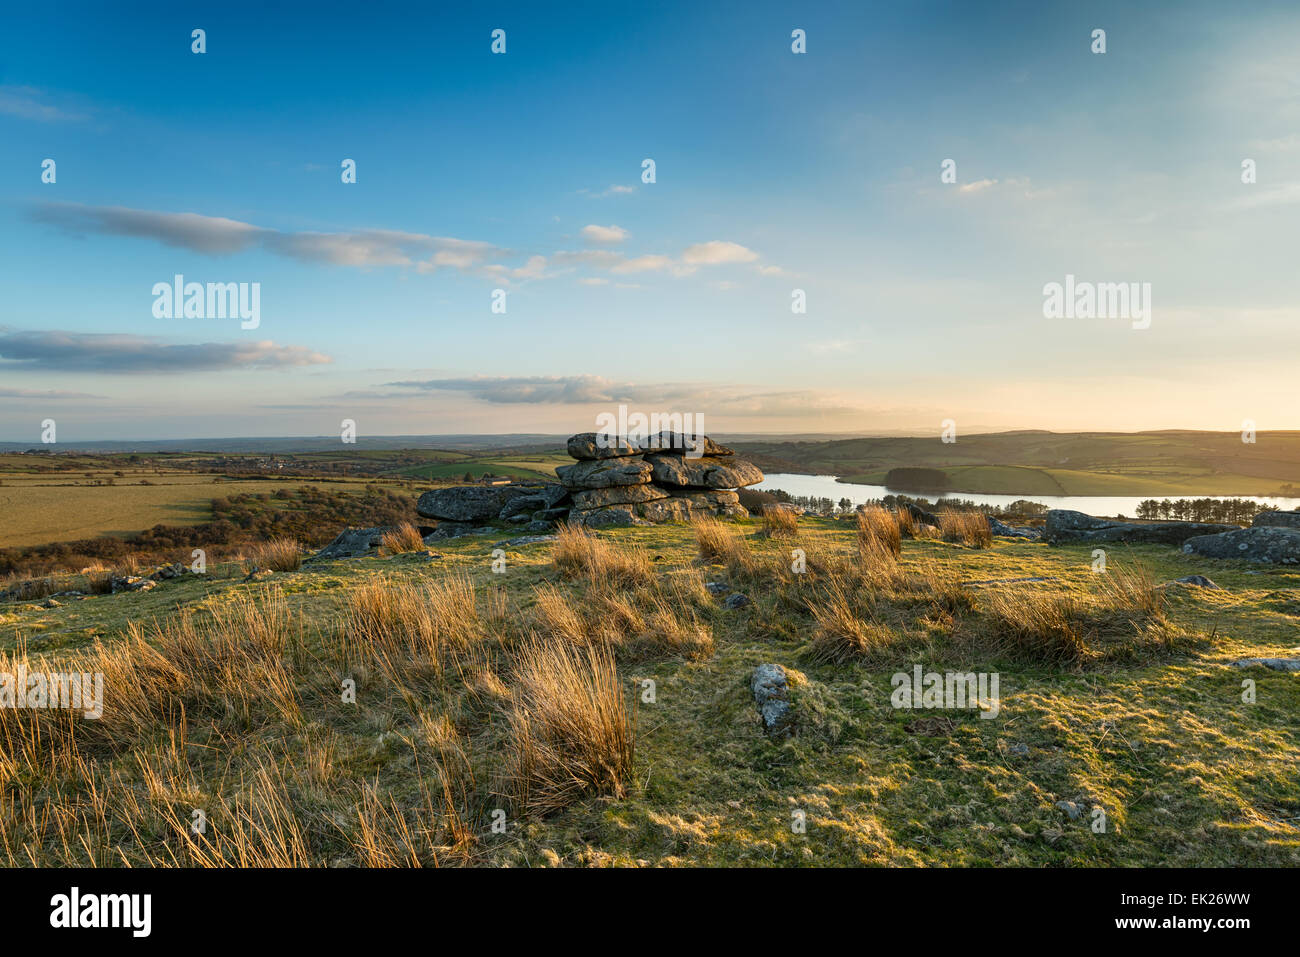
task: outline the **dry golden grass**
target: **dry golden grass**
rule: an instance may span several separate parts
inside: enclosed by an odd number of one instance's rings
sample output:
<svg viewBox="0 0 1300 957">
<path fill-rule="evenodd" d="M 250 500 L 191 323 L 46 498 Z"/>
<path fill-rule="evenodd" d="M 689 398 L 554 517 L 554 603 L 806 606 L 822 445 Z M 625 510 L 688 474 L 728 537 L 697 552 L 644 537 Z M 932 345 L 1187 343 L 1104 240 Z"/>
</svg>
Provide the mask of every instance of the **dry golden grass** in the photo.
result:
<svg viewBox="0 0 1300 957">
<path fill-rule="evenodd" d="M 634 719 L 626 706 L 612 655 L 602 647 L 590 644 L 581 647 L 561 641 L 539 639 L 526 642 L 519 650 L 515 666 L 516 690 L 509 721 L 512 742 L 508 776 L 515 803 L 526 812 L 544 815 L 561 809 L 588 795 L 625 796 L 632 782 L 634 754 Z"/>
<path fill-rule="evenodd" d="M 878 545 L 894 556 L 901 554 L 901 536 L 900 527 L 894 513 L 879 507 L 866 507 L 858 510 L 856 522 L 857 539 L 860 547 L 867 548 Z"/>
<path fill-rule="evenodd" d="M 552 551 L 552 562 L 567 577 L 584 579 L 593 584 L 609 584 L 630 585 L 647 584 L 653 581 L 654 575 L 649 557 L 639 548 L 617 545 L 599 537 L 591 531 L 579 526 L 564 524 L 559 527 Z"/>
<path fill-rule="evenodd" d="M 1104 575 L 1097 592 L 1084 597 L 1061 593 L 1021 588 L 998 589 L 981 598 L 980 607 L 1006 648 L 1034 661 L 1055 664 L 1074 663 L 1098 656 L 1101 642 L 1119 639 L 1133 644 L 1143 625 L 1164 623 L 1164 596 L 1147 569 L 1139 567 L 1111 569 Z"/>
<path fill-rule="evenodd" d="M 691 660 L 702 660 L 712 655 L 714 647 L 711 632 L 679 589 L 669 588 L 667 596 L 660 589 L 592 589 L 582 596 L 585 612 L 578 609 L 569 595 L 553 585 L 543 583 L 534 592 L 533 623 L 539 632 L 556 640 L 575 645 L 597 644 L 633 660 L 678 656 Z"/>
<path fill-rule="evenodd" d="M 1058 593 L 1008 587 L 994 590 L 981 598 L 980 607 L 992 628 L 995 646 L 1005 653 L 1034 662 L 1059 665 L 1079 662 L 1088 656 L 1087 642 L 1077 626 L 1081 613 L 1079 602 L 1070 596 Z"/>
<path fill-rule="evenodd" d="M 852 581 L 858 586 L 877 593 L 888 594 L 896 591 L 904 586 L 908 578 L 906 571 L 898 563 L 898 553 L 893 551 L 888 542 L 875 537 L 864 538 L 859 534 L 856 560 L 849 557 L 827 563 L 829 568 L 837 571 L 845 581 Z"/>
<path fill-rule="evenodd" d="M 302 559 L 301 547 L 296 540 L 281 538 L 254 545 L 248 554 L 247 562 L 250 570 L 269 570 L 279 572 L 297 571 L 300 567 Z"/>
<path fill-rule="evenodd" d="M 122 638 L 48 659 L 21 648 L 0 658 L 0 670 L 80 670 L 105 674 L 105 714 L 92 722 L 59 710 L 0 709 L 0 865 L 201 866 L 399 866 L 536 860 L 533 851 L 571 841 L 604 852 L 603 839 L 584 836 L 601 818 L 603 800 L 633 791 L 636 717 L 625 665 L 650 658 L 721 659 L 688 668 L 658 662 L 644 672 L 671 681 L 675 708 L 698 677 L 693 703 L 658 728 L 708 739 L 719 713 L 717 678 L 751 667 L 753 657 L 798 647 L 820 669 L 807 701 L 858 684 L 866 668 L 908 661 L 1000 662 L 1009 659 L 1072 668 L 1153 649 L 1163 618 L 1164 593 L 1141 567 L 1123 567 L 1062 589 L 1011 585 L 974 593 L 958 580 L 1005 556 L 910 542 L 902 559 L 874 532 L 860 537 L 839 524 L 837 539 L 823 538 L 819 521 L 799 529 L 807 561 L 800 573 L 790 568 L 790 547 L 716 521 L 676 532 L 676 559 L 658 565 L 620 536 L 566 529 L 550 569 L 539 556 L 524 577 L 491 575 L 482 566 L 455 572 L 399 561 L 353 567 L 344 591 L 315 587 L 331 579 L 296 575 L 285 588 L 192 589 L 190 609 L 160 624 L 134 624 Z M 756 605 L 748 616 L 727 615 L 703 585 L 719 571 L 694 561 L 692 545 L 744 575 Z M 493 808 L 546 816 L 575 802 L 588 802 L 538 829 L 511 827 L 509 839 L 484 838 Z M 358 704 L 340 704 L 340 681 L 354 678 Z M 191 831 L 193 809 L 204 808 L 210 825 L 203 835 Z M 655 760 L 681 760 L 685 747 L 655 753 Z M 127 598 L 94 603 L 120 609 Z M 661 749 L 662 730 L 646 740 Z"/>
<path fill-rule="evenodd" d="M 188 611 L 162 625 L 131 624 L 125 637 L 109 647 L 99 643 L 56 664 L 19 648 L 14 654 L 0 654 L 0 673 L 19 669 L 102 675 L 104 711 L 99 720 L 85 720 L 81 712 L 62 709 L 0 709 L 0 785 L 24 779 L 28 785 L 0 800 L 0 859 L 14 864 L 109 865 L 128 861 L 153 865 L 214 866 L 295 866 L 310 863 L 296 808 L 273 758 L 250 754 L 251 780 L 219 798 L 199 799 L 187 752 L 188 722 L 201 720 L 249 731 L 272 725 L 279 734 L 294 734 L 304 726 L 292 662 L 302 646 L 303 623 L 291 614 L 278 589 L 256 595 L 237 593 L 205 615 Z M 215 827 L 204 836 L 191 833 L 191 808 L 204 806 Z M 128 769 L 120 762 L 106 771 L 113 756 L 135 764 L 145 791 L 123 779 Z M 131 834 L 133 856 L 128 860 L 119 846 Z M 150 842 L 143 835 L 161 830 L 168 840 Z"/>
<path fill-rule="evenodd" d="M 534 619 L 540 631 L 553 638 L 574 644 L 588 644 L 592 639 L 587 624 L 563 591 L 554 585 L 543 584 L 535 590 Z"/>
<path fill-rule="evenodd" d="M 409 553 L 425 549 L 425 543 L 417 528 L 410 523 L 402 523 L 398 527 L 383 534 L 381 538 L 381 548 L 384 553 L 390 555 Z"/>
<path fill-rule="evenodd" d="M 758 566 L 742 534 L 732 525 L 724 522 L 713 516 L 694 517 L 692 524 L 700 557 L 707 562 L 725 564 L 733 578 L 750 578 L 758 572 Z"/>
<path fill-rule="evenodd" d="M 343 641 L 348 656 L 354 660 L 376 662 L 397 683 L 405 671 L 441 673 L 484 634 L 477 604 L 476 590 L 472 580 L 464 574 L 453 574 L 433 582 L 369 581 L 349 591 L 344 612 Z"/>
<path fill-rule="evenodd" d="M 798 515 L 794 510 L 777 505 L 770 504 L 763 507 L 762 517 L 764 534 L 772 538 L 793 538 L 798 536 Z"/>
<path fill-rule="evenodd" d="M 993 540 L 992 532 L 988 520 L 982 513 L 975 511 L 963 511 L 948 509 L 940 513 L 940 531 L 944 540 L 975 548 L 988 548 L 992 546 Z"/>
<path fill-rule="evenodd" d="M 865 657 L 871 653 L 888 647 L 892 638 L 889 629 L 875 622 L 863 620 L 850 597 L 850 585 L 838 579 L 832 579 L 821 601 L 813 605 L 811 610 L 818 626 L 810 645 L 810 656 L 815 661 L 842 663 Z"/>
<path fill-rule="evenodd" d="M 22 578 L 11 575 L 0 582 L 0 594 L 7 594 L 9 600 L 20 601 L 29 601 L 44 598 L 61 589 L 59 583 L 54 577 L 50 576 L 35 578 Z"/>
<path fill-rule="evenodd" d="M 1164 612 L 1166 596 L 1164 590 L 1160 588 L 1150 570 L 1144 566 L 1135 564 L 1130 566 L 1111 567 L 1103 577 L 1101 592 L 1102 600 L 1107 606 L 1140 617 L 1160 617 Z"/>
<path fill-rule="evenodd" d="M 917 523 L 912 513 L 906 508 L 900 506 L 894 514 L 896 523 L 903 538 L 911 539 L 917 537 Z"/>
</svg>

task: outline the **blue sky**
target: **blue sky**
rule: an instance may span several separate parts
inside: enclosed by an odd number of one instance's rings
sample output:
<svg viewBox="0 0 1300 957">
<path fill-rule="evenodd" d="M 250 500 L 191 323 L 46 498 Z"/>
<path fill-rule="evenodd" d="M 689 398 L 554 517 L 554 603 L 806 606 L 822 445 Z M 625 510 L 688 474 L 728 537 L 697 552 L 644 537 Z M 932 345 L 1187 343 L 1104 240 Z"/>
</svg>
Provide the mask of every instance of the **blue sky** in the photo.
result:
<svg viewBox="0 0 1300 957">
<path fill-rule="evenodd" d="M 43 418 L 56 419 L 61 440 L 327 434 L 352 417 L 362 433 L 581 431 L 621 402 L 644 411 L 702 413 L 713 431 L 938 431 L 944 418 L 964 429 L 1043 428 L 1298 428 L 1290 368 L 1300 330 L 1294 250 L 1300 199 L 1300 13 L 1282 4 L 815 4 L 380 4 L 261 9 L 261 5 L 61 4 L 12 11 L 0 48 L 0 235 L 5 294 L 0 319 L 0 440 L 35 441 Z M 1151 328 L 1136 330 L 1124 319 L 1044 319 L 1043 285 L 1065 278 L 1152 284 Z M 260 283 L 260 327 L 223 319 L 156 319 L 151 288 L 181 272 L 189 281 Z M 342 159 L 357 161 L 357 183 L 340 183 Z M 807 31 L 807 54 L 791 53 L 792 29 Z M 207 53 L 191 53 L 192 29 L 206 30 Z M 506 30 L 506 54 L 489 51 L 494 28 Z M 1244 158 L 1256 160 L 1258 182 L 1240 182 Z M 1093 29 L 1106 29 L 1107 52 L 1090 52 Z M 57 161 L 57 182 L 41 183 L 43 159 Z M 806 292 L 807 314 L 791 313 L 792 290 Z M 506 314 L 490 312 L 493 289 L 506 291 Z M 641 182 L 642 159 L 656 160 L 656 183 Z M 956 161 L 956 183 L 939 181 L 946 158 Z"/>
</svg>

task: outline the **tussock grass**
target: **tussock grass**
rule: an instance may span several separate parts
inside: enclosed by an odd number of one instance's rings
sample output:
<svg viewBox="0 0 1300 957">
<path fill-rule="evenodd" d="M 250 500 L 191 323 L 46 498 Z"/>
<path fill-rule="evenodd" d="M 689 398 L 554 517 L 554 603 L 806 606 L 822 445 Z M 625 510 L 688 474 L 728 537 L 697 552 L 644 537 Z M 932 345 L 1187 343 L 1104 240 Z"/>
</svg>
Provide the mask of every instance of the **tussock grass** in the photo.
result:
<svg viewBox="0 0 1300 957">
<path fill-rule="evenodd" d="M 384 533 L 381 539 L 381 548 L 385 554 L 392 555 L 410 553 L 423 550 L 426 546 L 417 528 L 409 523 L 403 523 L 394 529 Z"/>
<path fill-rule="evenodd" d="M 901 533 L 899 524 L 894 513 L 880 507 L 866 507 L 857 512 L 856 524 L 857 538 L 860 548 L 866 551 L 879 547 L 893 556 L 898 556 L 901 552 Z"/>
<path fill-rule="evenodd" d="M 541 634 L 575 646 L 598 645 L 632 660 L 678 656 L 692 660 L 702 660 L 713 654 L 714 646 L 710 630 L 700 619 L 694 607 L 681 599 L 686 597 L 681 590 L 669 588 L 667 594 L 658 589 L 642 589 L 634 592 L 614 589 L 594 590 L 586 593 L 582 611 L 565 592 L 551 584 L 542 584 L 535 590 L 534 624 Z"/>
<path fill-rule="evenodd" d="M 981 512 L 946 509 L 939 514 L 941 534 L 944 540 L 957 543 L 974 548 L 988 548 L 992 546 L 993 540 L 992 532 L 987 518 Z"/>
<path fill-rule="evenodd" d="M 560 526 L 552 550 L 552 563 L 567 577 L 584 579 L 593 584 L 611 584 L 630 585 L 647 584 L 653 581 L 654 575 L 648 556 L 641 549 L 615 544 L 599 537 L 590 530 L 565 523 Z"/>
<path fill-rule="evenodd" d="M 624 701 L 612 654 L 597 645 L 575 646 L 565 642 L 539 639 L 526 642 L 518 652 L 515 669 L 516 688 L 513 706 L 508 717 L 511 739 L 508 777 L 516 804 L 528 813 L 551 814 L 588 795 L 626 796 L 632 783 L 635 743 L 634 720 Z"/>
<path fill-rule="evenodd" d="M 700 558 L 706 562 L 725 564 L 732 576 L 742 579 L 753 577 L 757 572 L 758 566 L 741 532 L 732 523 L 725 523 L 715 517 L 706 515 L 692 519 L 692 525 Z"/>
<path fill-rule="evenodd" d="M 1023 589 L 1007 588 L 991 592 L 980 605 L 991 626 L 996 646 L 1000 651 L 1031 662 L 1056 665 L 1077 663 L 1088 657 L 1087 643 L 1078 626 L 1082 613 L 1078 601 L 1069 595 Z"/>
<path fill-rule="evenodd" d="M 1147 640 L 1141 631 L 1148 626 L 1164 626 L 1164 597 L 1147 568 L 1137 567 L 1109 569 L 1094 592 L 1080 597 L 1072 593 L 1009 587 L 993 591 L 980 602 L 981 609 L 993 626 L 995 637 L 1001 641 L 1001 647 L 1030 660 L 1048 664 L 1075 664 L 1104 655 L 1107 643 L 1127 642 L 1133 650 Z"/>
<path fill-rule="evenodd" d="M 810 656 L 814 661 L 840 663 L 852 661 L 889 647 L 893 638 L 889 629 L 876 622 L 864 619 L 859 613 L 843 580 L 833 580 L 827 589 L 823 599 L 811 608 L 818 627 L 810 644 Z"/>
<path fill-rule="evenodd" d="M 61 589 L 57 580 L 52 576 L 24 579 L 9 575 L 6 580 L 0 582 L 0 594 L 5 595 L 5 600 L 16 601 L 29 601 L 44 598 Z"/>
<path fill-rule="evenodd" d="M 301 567 L 302 551 L 298 542 L 291 539 L 281 538 L 255 545 L 249 550 L 247 560 L 251 570 L 256 569 L 283 572 L 296 571 Z"/>
<path fill-rule="evenodd" d="M 483 625 L 478 608 L 475 584 L 466 574 L 453 574 L 433 582 L 415 582 L 372 580 L 355 587 L 347 596 L 343 625 L 344 647 L 349 658 L 381 663 L 387 673 L 394 676 L 408 670 L 429 670 L 440 676 L 453 659 L 483 637 Z"/>
<path fill-rule="evenodd" d="M 793 538 L 798 536 L 798 515 L 794 510 L 777 505 L 768 504 L 764 506 L 762 512 L 763 530 L 764 534 L 771 538 Z"/>
<path fill-rule="evenodd" d="M 895 521 L 898 527 L 901 537 L 908 539 L 912 539 L 917 537 L 917 523 L 912 513 L 906 507 L 899 507 L 894 514 Z"/>
</svg>

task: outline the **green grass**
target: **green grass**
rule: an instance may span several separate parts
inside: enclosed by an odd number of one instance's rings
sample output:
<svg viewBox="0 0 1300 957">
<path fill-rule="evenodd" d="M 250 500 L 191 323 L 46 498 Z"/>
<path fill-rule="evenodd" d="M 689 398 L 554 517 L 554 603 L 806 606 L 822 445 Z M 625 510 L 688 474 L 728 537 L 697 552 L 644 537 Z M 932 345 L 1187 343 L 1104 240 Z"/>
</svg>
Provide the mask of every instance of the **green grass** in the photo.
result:
<svg viewBox="0 0 1300 957">
<path fill-rule="evenodd" d="M 514 821 L 504 837 L 480 830 L 473 860 L 486 864 L 658 865 L 1211 866 L 1300 864 L 1300 796 L 1294 780 L 1300 761 L 1300 677 L 1258 669 L 1245 672 L 1227 666 L 1235 658 L 1296 654 L 1300 572 L 1192 558 L 1159 545 L 1109 549 L 1111 569 L 1142 563 L 1161 581 L 1192 573 L 1209 574 L 1224 590 L 1172 589 L 1162 645 L 1134 635 L 1094 661 L 1066 668 L 996 655 L 966 640 L 980 628 L 981 611 L 946 618 L 924 607 L 890 613 L 901 644 L 877 657 L 846 664 L 819 664 L 807 653 L 815 622 L 780 598 L 778 589 L 740 580 L 722 566 L 701 566 L 691 528 L 662 526 L 604 533 L 617 547 L 645 549 L 657 581 L 727 580 L 755 601 L 746 612 L 725 612 L 709 600 L 700 613 L 715 642 L 712 657 L 690 661 L 672 657 L 620 661 L 630 703 L 648 678 L 656 682 L 655 704 L 637 702 L 636 785 L 624 800 L 591 796 L 548 818 Z M 356 825 L 328 823 L 335 795 L 346 805 L 366 786 L 436 829 L 419 800 L 428 760 L 404 743 L 420 738 L 420 713 L 446 706 L 487 770 L 504 741 L 489 698 L 465 698 L 453 685 L 437 684 L 420 700 L 393 699 L 379 673 L 360 673 L 357 711 L 338 714 L 329 681 L 304 677 L 307 724 L 297 730 L 268 719 L 234 736 L 203 731 L 207 719 L 193 719 L 188 764 L 205 788 L 239 788 L 214 770 L 259 747 L 272 754 L 316 746 L 327 729 L 334 759 L 327 780 L 289 785 L 302 802 L 300 818 L 324 860 L 358 864 L 355 848 L 340 836 Z M 450 540 L 437 546 L 438 558 L 361 558 L 274 576 L 293 612 L 319 628 L 337 619 L 348 595 L 364 581 L 441 581 L 463 572 L 482 592 L 505 588 L 510 611 L 493 633 L 499 643 L 524 626 L 537 586 L 548 583 L 581 596 L 583 587 L 558 575 L 546 543 L 508 551 L 505 575 L 491 573 L 493 536 Z M 149 593 L 97 596 L 49 610 L 34 604 L 0 605 L 0 649 L 49 654 L 51 663 L 94 642 L 121 643 L 130 621 L 171 620 L 181 609 L 210 610 L 263 587 L 213 576 L 164 584 Z M 917 574 L 928 566 L 965 581 L 1045 575 L 1058 581 L 991 586 L 1084 597 L 1098 589 L 1090 548 L 998 540 L 992 549 L 970 550 L 937 541 L 905 541 L 902 567 Z M 1001 714 L 992 721 L 953 711 L 950 731 L 908 730 L 917 715 L 890 707 L 890 675 L 914 665 L 1000 673 Z M 747 682 L 754 665 L 773 660 L 799 672 L 795 701 L 803 722 L 799 736 L 776 744 L 762 734 Z M 798 542 L 765 540 L 756 521 L 736 523 L 756 559 L 776 561 L 801 546 L 811 558 L 852 549 L 851 523 L 801 519 Z M 1062 799 L 1104 808 L 1109 828 L 1099 835 L 1053 806 Z M 134 755 L 105 756 L 135 788 Z M 791 832 L 792 810 L 806 814 L 807 833 Z M 1256 682 L 1257 703 L 1240 700 L 1246 677 Z M 977 608 L 989 589 L 972 588 Z"/>
</svg>

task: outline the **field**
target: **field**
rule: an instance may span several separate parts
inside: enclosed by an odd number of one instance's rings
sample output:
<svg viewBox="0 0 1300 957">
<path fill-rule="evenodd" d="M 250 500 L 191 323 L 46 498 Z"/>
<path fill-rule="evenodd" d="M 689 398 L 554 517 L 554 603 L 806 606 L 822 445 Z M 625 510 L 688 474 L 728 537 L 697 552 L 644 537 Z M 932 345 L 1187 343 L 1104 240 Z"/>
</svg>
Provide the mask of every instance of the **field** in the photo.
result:
<svg viewBox="0 0 1300 957">
<path fill-rule="evenodd" d="M 564 454 L 505 451 L 500 454 L 438 450 L 352 450 L 275 455 L 175 453 L 43 456 L 8 454 L 0 457 L 0 548 L 75 541 L 105 535 L 122 537 L 158 525 L 192 525 L 210 521 L 212 499 L 237 493 L 268 494 L 284 488 L 318 483 L 331 490 L 359 491 L 370 486 L 419 490 L 433 484 L 462 481 L 467 473 L 475 478 L 488 474 L 535 481 L 555 481 L 554 466 L 572 461 Z"/>
<path fill-rule="evenodd" d="M 1286 484 L 1300 484 L 1300 432 L 1260 432 L 1253 443 L 1243 443 L 1241 433 L 1169 432 L 1140 433 L 1074 433 L 1016 432 L 962 436 L 949 445 L 934 438 L 871 438 L 813 442 L 734 443 L 738 449 L 762 463 L 768 457 L 861 484 L 884 484 L 886 472 L 897 467 L 929 467 L 942 470 L 949 478 L 949 491 L 1025 495 L 1149 495 L 1153 497 L 1197 495 L 1277 495 Z"/>
<path fill-rule="evenodd" d="M 907 538 L 896 559 L 876 544 L 860 544 L 851 520 L 801 518 L 792 538 L 753 519 L 720 527 L 656 526 L 507 548 L 504 573 L 491 570 L 498 536 L 449 539 L 434 550 L 312 565 L 245 583 L 242 565 L 163 583 L 153 591 L 0 605 L 1 673 L 23 660 L 30 669 L 104 671 L 105 716 L 96 722 L 49 712 L 0 712 L 0 864 L 714 865 L 1239 866 L 1300 864 L 1299 683 L 1295 675 L 1228 666 L 1236 658 L 1295 654 L 1300 572 L 1194 559 L 1162 546 L 1110 548 L 1107 574 L 1093 573 L 1091 549 L 998 539 L 989 549 Z M 915 666 L 999 674 L 1000 710 L 988 721 L 975 710 L 902 710 L 891 707 L 891 677 Z M 755 666 L 770 661 L 791 668 L 797 734 L 782 741 L 764 735 L 748 684 Z M 750 605 L 730 611 L 703 587 L 712 581 L 749 596 Z M 1151 586 L 1192 572 L 1211 576 L 1223 590 Z M 791 572 L 791 549 L 806 550 L 807 571 Z M 1254 703 L 1243 702 L 1243 680 L 1255 683 Z M 198 809 L 207 830 L 191 830 Z"/>
<path fill-rule="evenodd" d="M 79 540 L 104 535 L 122 537 L 159 524 L 192 525 L 210 520 L 212 498 L 239 493 L 263 494 L 304 484 L 302 479 L 226 481 L 214 476 L 191 473 L 170 473 L 148 476 L 149 485 L 133 484 L 128 478 L 111 487 L 87 484 L 57 484 L 48 477 L 8 476 L 0 490 L 0 513 L 6 517 L 0 532 L 0 548 Z M 358 490 L 367 487 L 371 481 L 329 482 L 330 489 Z"/>
</svg>

